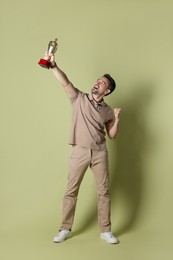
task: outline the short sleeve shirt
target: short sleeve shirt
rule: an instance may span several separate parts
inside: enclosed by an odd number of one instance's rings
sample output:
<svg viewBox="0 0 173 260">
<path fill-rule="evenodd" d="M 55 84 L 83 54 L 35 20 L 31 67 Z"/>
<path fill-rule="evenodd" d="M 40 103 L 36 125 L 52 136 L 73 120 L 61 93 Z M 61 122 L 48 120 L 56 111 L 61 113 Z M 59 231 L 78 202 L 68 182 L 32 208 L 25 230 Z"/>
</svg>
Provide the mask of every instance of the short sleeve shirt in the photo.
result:
<svg viewBox="0 0 173 260">
<path fill-rule="evenodd" d="M 106 150 L 106 142 L 105 124 L 109 121 L 114 119 L 114 114 L 112 108 L 106 104 L 103 99 L 99 104 L 94 100 L 91 94 L 88 94 L 81 91 L 77 90 L 77 94 L 75 98 L 71 100 L 72 110 L 72 120 L 71 133 L 70 137 L 69 144 L 74 145 L 79 145 L 90 149 L 97 150 Z"/>
</svg>

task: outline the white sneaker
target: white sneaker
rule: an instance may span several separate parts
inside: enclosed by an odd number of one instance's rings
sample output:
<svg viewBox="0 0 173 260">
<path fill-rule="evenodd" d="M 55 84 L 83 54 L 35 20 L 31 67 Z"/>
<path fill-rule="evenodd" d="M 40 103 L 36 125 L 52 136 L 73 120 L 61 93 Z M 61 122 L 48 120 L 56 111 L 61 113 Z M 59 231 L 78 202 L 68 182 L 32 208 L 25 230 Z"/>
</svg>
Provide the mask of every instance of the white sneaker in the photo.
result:
<svg viewBox="0 0 173 260">
<path fill-rule="evenodd" d="M 102 235 L 100 236 L 101 238 L 102 239 L 111 244 L 115 244 L 119 243 L 119 240 L 114 236 L 113 235 L 111 232 L 105 232 L 100 234 Z"/>
<path fill-rule="evenodd" d="M 59 243 L 62 242 L 67 239 L 71 236 L 71 231 L 67 230 L 62 230 L 54 237 L 53 242 Z"/>
</svg>

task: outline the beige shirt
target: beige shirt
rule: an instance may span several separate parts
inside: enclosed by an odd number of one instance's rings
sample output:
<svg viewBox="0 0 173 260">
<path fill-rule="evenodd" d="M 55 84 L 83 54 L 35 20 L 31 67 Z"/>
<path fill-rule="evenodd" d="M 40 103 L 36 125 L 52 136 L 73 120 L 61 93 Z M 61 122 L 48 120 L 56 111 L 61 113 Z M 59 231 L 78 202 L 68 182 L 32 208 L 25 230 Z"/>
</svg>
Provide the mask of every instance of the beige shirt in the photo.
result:
<svg viewBox="0 0 173 260">
<path fill-rule="evenodd" d="M 105 123 L 111 120 L 114 120 L 114 114 L 112 109 L 102 100 L 99 104 L 94 100 L 91 94 L 87 94 L 77 90 L 77 94 L 75 98 L 71 100 L 72 108 L 72 121 L 71 134 L 69 144 L 74 145 L 79 145 L 90 149 L 97 150 L 106 150 L 105 126 Z"/>
</svg>

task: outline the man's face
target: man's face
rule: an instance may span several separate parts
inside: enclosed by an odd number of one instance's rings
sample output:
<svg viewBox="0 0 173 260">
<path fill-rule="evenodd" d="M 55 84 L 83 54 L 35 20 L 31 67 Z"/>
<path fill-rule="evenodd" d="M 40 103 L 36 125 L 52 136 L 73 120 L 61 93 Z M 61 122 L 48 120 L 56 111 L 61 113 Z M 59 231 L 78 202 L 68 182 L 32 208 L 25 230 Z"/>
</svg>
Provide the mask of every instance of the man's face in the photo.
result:
<svg viewBox="0 0 173 260">
<path fill-rule="evenodd" d="M 111 91 L 108 88 L 108 87 L 110 84 L 109 78 L 108 80 L 106 77 L 101 77 L 101 78 L 97 80 L 97 81 L 94 85 L 91 90 L 92 94 L 100 96 L 103 95 L 107 94 Z"/>
</svg>

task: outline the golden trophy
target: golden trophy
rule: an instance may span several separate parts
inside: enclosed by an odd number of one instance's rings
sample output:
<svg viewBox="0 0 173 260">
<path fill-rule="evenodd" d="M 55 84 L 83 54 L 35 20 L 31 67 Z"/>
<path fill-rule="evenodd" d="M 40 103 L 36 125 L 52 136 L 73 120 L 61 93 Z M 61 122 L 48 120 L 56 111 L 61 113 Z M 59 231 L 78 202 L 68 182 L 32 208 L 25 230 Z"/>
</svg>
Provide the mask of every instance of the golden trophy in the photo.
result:
<svg viewBox="0 0 173 260">
<path fill-rule="evenodd" d="M 54 54 L 56 52 L 58 44 L 57 43 L 57 37 L 54 41 L 50 41 L 48 45 L 48 50 L 47 50 L 49 54 Z M 45 55 L 44 59 L 39 59 L 41 60 L 37 63 L 44 68 L 49 69 L 51 66 L 50 62 Z"/>
</svg>

